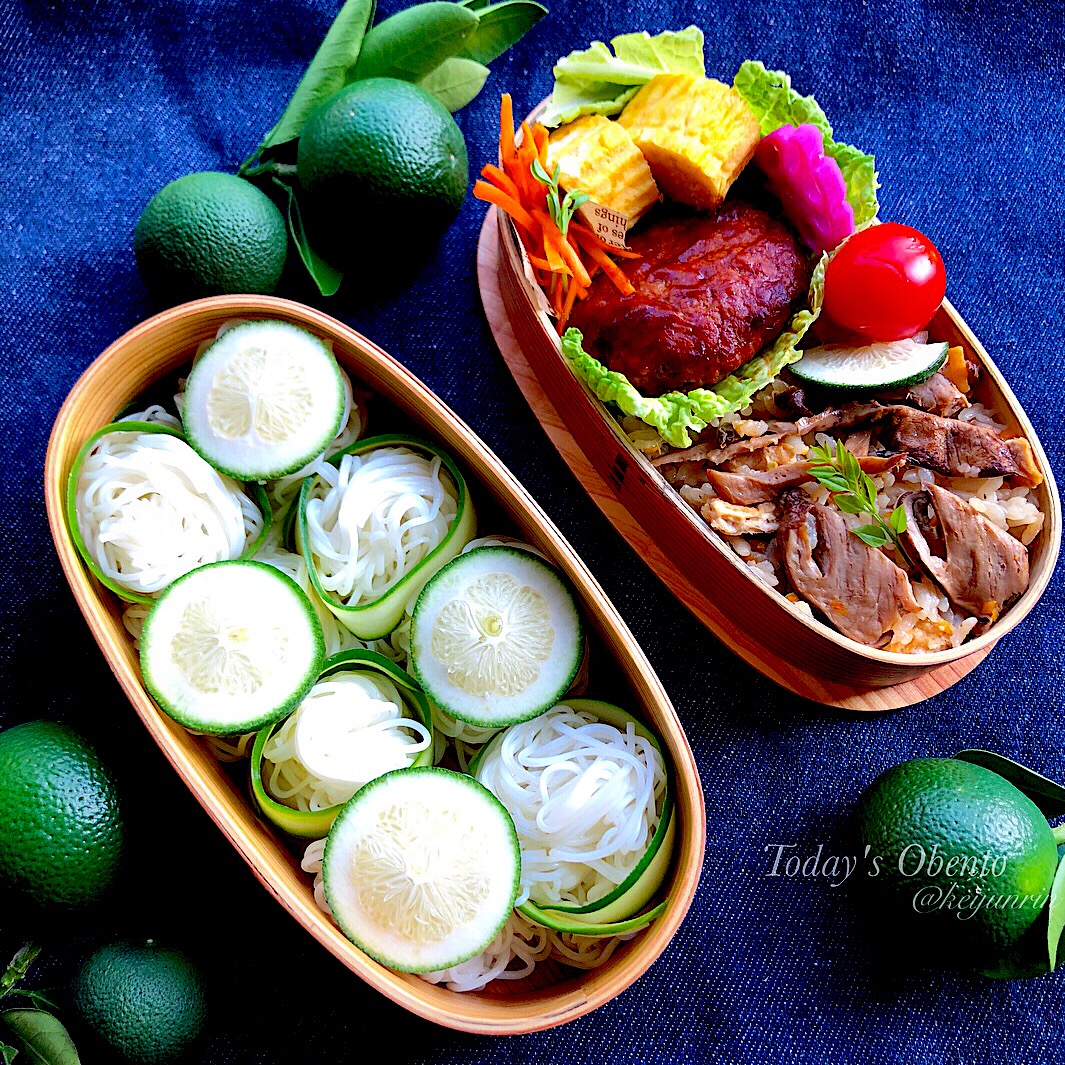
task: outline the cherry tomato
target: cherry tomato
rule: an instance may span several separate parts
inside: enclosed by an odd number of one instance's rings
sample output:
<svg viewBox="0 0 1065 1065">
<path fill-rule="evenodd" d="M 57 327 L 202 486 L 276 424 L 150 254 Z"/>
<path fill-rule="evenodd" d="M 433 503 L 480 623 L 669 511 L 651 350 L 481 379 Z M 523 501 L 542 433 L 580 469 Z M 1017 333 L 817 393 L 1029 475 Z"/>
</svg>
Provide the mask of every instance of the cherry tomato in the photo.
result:
<svg viewBox="0 0 1065 1065">
<path fill-rule="evenodd" d="M 871 226 L 848 237 L 828 264 L 825 280 L 823 314 L 842 330 L 862 335 L 870 341 L 890 341 L 911 337 L 926 326 L 944 299 L 946 285 L 944 264 L 934 244 L 915 228 L 889 222 Z"/>
</svg>

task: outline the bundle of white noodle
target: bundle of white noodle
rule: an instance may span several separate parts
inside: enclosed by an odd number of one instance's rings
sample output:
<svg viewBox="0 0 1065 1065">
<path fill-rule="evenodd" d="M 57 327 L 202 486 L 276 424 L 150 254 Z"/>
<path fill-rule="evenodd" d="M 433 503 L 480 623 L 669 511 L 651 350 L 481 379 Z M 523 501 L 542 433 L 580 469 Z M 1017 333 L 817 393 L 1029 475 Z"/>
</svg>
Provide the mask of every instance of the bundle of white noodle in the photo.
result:
<svg viewBox="0 0 1065 1065">
<path fill-rule="evenodd" d="M 191 570 L 204 564 L 238 558 L 262 530 L 263 515 L 238 483 L 218 473 L 184 441 L 168 434 L 114 431 L 102 436 L 82 463 L 76 490 L 77 521 L 84 543 L 103 574 L 123 588 L 140 595 L 154 595 Z"/>
<path fill-rule="evenodd" d="M 443 541 L 457 512 L 456 489 L 438 457 L 431 458 L 403 447 L 382 446 L 360 455 L 343 455 L 337 467 L 324 463 L 317 472 L 306 508 L 309 548 L 322 586 L 346 605 L 354 606 L 380 598 Z"/>
<path fill-rule="evenodd" d="M 563 904 L 584 905 L 604 897 L 625 880 L 646 852 L 661 818 L 666 779 L 662 754 L 629 723 L 624 730 L 562 704 L 533 720 L 509 727 L 481 759 L 475 776 L 498 797 L 515 822 L 522 855 L 522 886 L 516 905 L 528 900 L 542 907 Z"/>
<path fill-rule="evenodd" d="M 300 811 L 319 811 L 348 801 L 362 785 L 386 772 L 407 767 L 433 742 L 428 727 L 408 715 L 399 692 L 387 677 L 366 671 L 341 671 L 317 682 L 297 709 L 268 739 L 263 750 L 264 782 L 268 792 L 280 802 Z"/>
</svg>

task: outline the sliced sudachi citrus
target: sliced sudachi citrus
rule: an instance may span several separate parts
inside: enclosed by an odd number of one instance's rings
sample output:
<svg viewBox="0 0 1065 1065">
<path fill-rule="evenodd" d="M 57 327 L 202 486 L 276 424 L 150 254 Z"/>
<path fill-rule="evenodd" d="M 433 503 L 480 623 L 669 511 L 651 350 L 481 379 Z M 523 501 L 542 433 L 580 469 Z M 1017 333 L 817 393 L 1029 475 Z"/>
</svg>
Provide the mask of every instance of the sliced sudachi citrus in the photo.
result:
<svg viewBox="0 0 1065 1065">
<path fill-rule="evenodd" d="M 530 552 L 503 546 L 483 547 L 460 555 L 436 574 L 424 587 L 412 615 L 410 668 L 430 699 L 454 718 L 479 726 L 501 726 L 530 719 L 552 707 L 569 687 L 579 667 L 583 651 L 583 633 L 574 598 L 553 566 Z"/>
<path fill-rule="evenodd" d="M 272 567 L 252 561 L 234 561 L 205 565 L 176 580 L 158 599 L 146 618 L 140 647 L 142 673 L 148 690 L 166 713 L 187 728 L 212 735 L 252 731 L 281 718 L 299 702 L 315 681 L 325 655 L 321 627 L 308 599 L 291 578 Z"/>
<path fill-rule="evenodd" d="M 340 429 L 345 407 L 344 380 L 331 351 L 320 339 L 300 327 L 280 321 L 255 321 L 238 324 L 222 334 L 197 360 L 187 380 L 182 417 L 188 442 L 215 468 L 241 480 L 264 481 L 292 473 L 323 454 Z"/>
</svg>

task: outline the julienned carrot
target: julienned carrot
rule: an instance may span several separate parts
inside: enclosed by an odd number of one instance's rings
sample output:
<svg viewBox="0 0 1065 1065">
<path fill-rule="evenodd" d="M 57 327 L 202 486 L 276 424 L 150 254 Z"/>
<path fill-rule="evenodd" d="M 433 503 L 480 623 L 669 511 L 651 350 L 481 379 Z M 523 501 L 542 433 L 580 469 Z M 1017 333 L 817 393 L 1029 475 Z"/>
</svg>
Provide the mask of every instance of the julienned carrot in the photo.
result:
<svg viewBox="0 0 1065 1065">
<path fill-rule="evenodd" d="M 548 162 L 549 131 L 539 123 L 522 122 L 520 143 L 515 134 L 512 99 L 509 94 L 502 94 L 500 110 L 499 166 L 488 164 L 481 171 L 483 179 L 475 183 L 474 196 L 494 205 L 512 219 L 540 285 L 548 296 L 561 333 L 576 302 L 587 298 L 592 274 L 598 268 L 624 293 L 632 293 L 632 285 L 611 257 L 638 258 L 637 253 L 613 248 L 603 242 L 592 229 L 575 219 L 560 223 L 557 198 L 560 190 L 551 182 L 549 205 L 548 186 L 534 176 L 533 167 L 537 163 L 550 173 Z M 591 269 L 582 256 L 591 260 Z"/>
<path fill-rule="evenodd" d="M 601 267 L 606 275 L 619 289 L 624 294 L 630 294 L 634 292 L 634 287 L 619 267 L 612 261 L 607 253 L 599 248 L 593 246 L 586 249 L 593 261 Z"/>
<path fill-rule="evenodd" d="M 476 181 L 474 188 L 474 193 L 476 197 L 499 207 L 521 226 L 531 232 L 536 231 L 537 225 L 533 218 L 516 199 L 490 183 L 483 181 Z"/>
<path fill-rule="evenodd" d="M 492 164 L 486 164 L 481 171 L 482 177 L 516 199 L 520 198 L 516 184 L 502 169 Z"/>
<path fill-rule="evenodd" d="M 544 229 L 545 235 L 551 234 L 552 238 L 557 238 L 557 247 L 563 259 L 570 269 L 574 276 L 583 287 L 589 286 L 591 282 L 587 269 L 568 239 L 562 237 L 547 212 L 539 208 L 533 208 L 531 212 L 533 218 Z"/>
<path fill-rule="evenodd" d="M 516 157 L 516 149 L 514 137 L 514 131 L 512 101 L 510 94 L 503 94 L 501 100 L 501 112 L 500 162 L 504 169 L 511 166 Z"/>
<path fill-rule="evenodd" d="M 549 137 L 547 128 L 537 122 L 533 128 L 533 138 L 537 153 L 537 157 L 546 170 L 547 164 L 547 149 Z"/>
</svg>

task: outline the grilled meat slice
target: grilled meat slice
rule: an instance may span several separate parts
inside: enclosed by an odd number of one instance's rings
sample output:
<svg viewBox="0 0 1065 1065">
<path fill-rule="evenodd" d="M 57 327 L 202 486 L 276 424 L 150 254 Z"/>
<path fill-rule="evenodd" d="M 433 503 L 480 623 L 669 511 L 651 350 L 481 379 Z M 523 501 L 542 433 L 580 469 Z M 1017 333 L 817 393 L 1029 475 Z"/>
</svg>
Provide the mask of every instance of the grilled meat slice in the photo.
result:
<svg viewBox="0 0 1065 1065">
<path fill-rule="evenodd" d="M 813 479 L 809 472 L 814 463 L 806 461 L 797 461 L 763 471 L 736 471 L 706 470 L 706 479 L 721 498 L 731 503 L 746 506 L 751 506 L 771 500 L 784 490 Z M 858 460 L 862 469 L 867 473 L 874 476 L 895 468 L 907 460 L 903 454 L 886 456 L 863 456 Z"/>
<path fill-rule="evenodd" d="M 885 408 L 881 430 L 881 440 L 888 449 L 906 452 L 914 462 L 946 476 L 975 477 L 1005 476 L 1017 478 L 1019 483 L 1033 486 L 1042 482 L 1042 476 L 1036 466 L 1030 445 L 1022 438 L 1007 440 L 991 428 L 971 422 L 964 422 L 908 407 L 897 405 Z"/>
<path fill-rule="evenodd" d="M 814 504 L 801 489 L 790 489 L 782 496 L 778 548 L 791 585 L 799 595 L 817 609 L 843 634 L 863 644 L 873 646 L 881 644 L 898 623 L 903 613 L 919 610 L 905 572 L 878 549 L 868 547 L 850 532 L 841 515 L 834 509 Z"/>
<path fill-rule="evenodd" d="M 683 213 L 661 215 L 633 232 L 629 245 L 641 256 L 621 266 L 636 291 L 626 296 L 602 273 L 593 282 L 586 299 L 578 302 L 569 321 L 583 333 L 584 348 L 612 370 L 624 373 L 637 389 L 650 397 L 712 385 L 752 358 L 781 333 L 795 305 L 807 295 L 813 265 L 789 228 L 763 211 L 737 200 L 708 215 Z"/>
<path fill-rule="evenodd" d="M 1012 535 L 1001 529 L 952 492 L 930 483 L 920 492 L 907 493 L 901 500 L 907 517 L 907 528 L 903 536 L 908 552 L 943 590 L 955 605 L 968 613 L 993 620 L 1029 586 L 1029 559 L 1026 547 Z"/>
<path fill-rule="evenodd" d="M 813 432 L 828 432 L 840 428 L 851 428 L 861 424 L 870 424 L 887 409 L 876 403 L 854 403 L 835 408 L 792 422 L 769 422 L 769 432 L 759 437 L 741 438 L 723 445 L 710 441 L 667 453 L 652 460 L 652 464 L 658 468 L 689 462 L 704 462 L 714 467 L 743 454 L 751 454 L 778 443 L 790 434 L 804 435 Z"/>
<path fill-rule="evenodd" d="M 1003 476 L 1014 478 L 1019 485 L 1036 486 L 1043 480 L 1029 442 L 1021 437 L 1007 439 L 987 426 L 945 417 L 900 404 L 886 406 L 871 402 L 850 404 L 791 422 L 771 422 L 768 432 L 759 437 L 739 439 L 720 447 L 708 442 L 673 451 L 651 460 L 656 467 L 661 468 L 689 462 L 700 462 L 718 466 L 740 455 L 753 453 L 778 443 L 788 435 L 872 426 L 879 427 L 881 445 L 886 452 L 904 452 L 913 463 L 951 477 L 976 477 Z"/>
<path fill-rule="evenodd" d="M 877 398 L 882 402 L 889 405 L 899 404 L 913 406 L 944 417 L 951 417 L 971 405 L 965 395 L 943 373 L 936 373 L 923 382 L 894 392 L 879 394 Z"/>
</svg>

